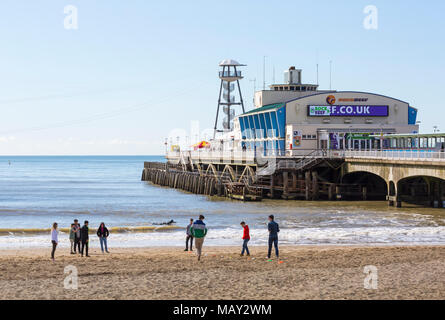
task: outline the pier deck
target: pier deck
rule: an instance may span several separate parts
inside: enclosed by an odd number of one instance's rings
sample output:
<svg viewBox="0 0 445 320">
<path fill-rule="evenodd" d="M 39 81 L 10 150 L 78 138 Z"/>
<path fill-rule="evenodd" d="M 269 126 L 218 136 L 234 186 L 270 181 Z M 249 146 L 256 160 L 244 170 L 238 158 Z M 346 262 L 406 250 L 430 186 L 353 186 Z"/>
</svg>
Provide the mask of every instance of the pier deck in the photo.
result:
<svg viewBox="0 0 445 320">
<path fill-rule="evenodd" d="M 445 203 L 445 153 L 441 152 L 421 153 L 417 152 L 371 151 L 346 151 L 308 150 L 300 156 L 272 156 L 256 155 L 250 152 L 186 152 L 168 155 L 166 163 L 146 162 L 142 175 L 142 181 L 150 181 L 155 184 L 183 190 L 197 194 L 212 196 L 222 196 L 245 201 L 258 201 L 264 198 L 278 199 L 335 200 L 387 200 L 390 205 L 401 206 L 402 201 L 437 207 L 443 207 Z"/>
</svg>

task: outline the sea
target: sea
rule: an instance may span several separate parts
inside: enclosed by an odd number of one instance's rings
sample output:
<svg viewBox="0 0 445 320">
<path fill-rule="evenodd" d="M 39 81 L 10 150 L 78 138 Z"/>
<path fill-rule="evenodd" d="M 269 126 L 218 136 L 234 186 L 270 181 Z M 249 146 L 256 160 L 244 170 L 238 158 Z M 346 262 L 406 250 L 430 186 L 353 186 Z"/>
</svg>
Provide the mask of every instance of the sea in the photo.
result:
<svg viewBox="0 0 445 320">
<path fill-rule="evenodd" d="M 251 245 L 263 245 L 267 243 L 267 217 L 273 213 L 281 228 L 280 243 L 294 245 L 396 245 L 445 244 L 445 209 L 411 207 L 398 209 L 388 206 L 386 202 L 348 202 L 264 200 L 260 202 L 241 202 L 222 198 L 191 194 L 183 191 L 157 186 L 141 180 L 144 161 L 166 161 L 162 156 L 1 156 L 0 161 L 0 249 L 37 248 L 50 246 L 50 228 L 55 221 L 60 227 L 60 247 L 70 247 L 68 229 L 73 220 L 88 221 L 93 232 L 103 221 L 110 230 L 109 247 L 133 247 L 184 246 L 186 226 L 191 218 L 196 219 L 200 214 L 204 215 L 208 230 L 205 245 L 241 245 L 242 229 L 239 222 L 244 221 L 251 227 Z M 91 237 L 91 246 L 100 245 L 94 233 Z M 169 225 L 163 224 L 172 220 L 176 223 Z"/>
</svg>

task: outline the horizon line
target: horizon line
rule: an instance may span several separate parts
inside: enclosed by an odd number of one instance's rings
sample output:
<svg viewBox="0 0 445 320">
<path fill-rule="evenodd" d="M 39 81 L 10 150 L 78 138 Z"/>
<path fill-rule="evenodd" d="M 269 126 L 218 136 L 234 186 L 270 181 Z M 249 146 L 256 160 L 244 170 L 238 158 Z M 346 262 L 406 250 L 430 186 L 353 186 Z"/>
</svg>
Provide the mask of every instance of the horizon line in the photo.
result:
<svg viewBox="0 0 445 320">
<path fill-rule="evenodd" d="M 48 155 L 42 154 L 28 154 L 24 155 L 0 155 L 0 157 L 20 157 L 39 156 L 46 157 L 55 156 L 59 157 L 64 156 L 74 157 L 89 156 L 101 156 L 105 157 L 116 156 L 164 156 L 166 155 L 150 154 L 139 154 L 141 155 L 135 154 L 126 154 L 122 155 L 116 154 L 103 154 L 105 155 L 99 154 L 65 154 L 46 154 Z"/>
</svg>

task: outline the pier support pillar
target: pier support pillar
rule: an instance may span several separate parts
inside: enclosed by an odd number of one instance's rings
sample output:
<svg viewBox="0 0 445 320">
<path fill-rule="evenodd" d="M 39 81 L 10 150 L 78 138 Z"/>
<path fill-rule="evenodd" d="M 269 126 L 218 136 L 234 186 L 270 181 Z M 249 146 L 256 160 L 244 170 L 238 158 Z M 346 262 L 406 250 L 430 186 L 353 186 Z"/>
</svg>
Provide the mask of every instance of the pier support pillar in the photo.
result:
<svg viewBox="0 0 445 320">
<path fill-rule="evenodd" d="M 442 208 L 443 206 L 443 202 L 442 197 L 443 191 L 442 187 L 442 182 L 438 181 L 433 181 L 431 182 L 432 186 L 431 188 L 432 198 L 432 206 L 435 208 Z"/>
<path fill-rule="evenodd" d="M 436 196 L 436 185 L 434 180 L 427 178 L 425 178 L 426 183 L 427 181 L 428 191 L 428 197 L 427 195 L 428 202 L 428 206 L 433 207 L 437 207 L 435 202 Z"/>
<path fill-rule="evenodd" d="M 296 173 L 292 173 L 292 188 L 294 191 L 297 187 L 297 175 Z"/>
<path fill-rule="evenodd" d="M 313 195 L 312 196 L 312 200 L 318 200 L 319 198 L 319 190 L 318 177 L 318 173 L 316 172 L 312 172 L 312 191 Z"/>
<path fill-rule="evenodd" d="M 335 197 L 335 194 L 334 196 L 337 186 L 336 188 L 335 184 L 331 184 L 329 187 L 328 192 L 328 199 L 329 201 L 333 201 Z"/>
<path fill-rule="evenodd" d="M 366 201 L 367 199 L 367 188 L 365 185 L 362 189 L 362 195 L 363 201 Z"/>
<path fill-rule="evenodd" d="M 311 174 L 308 170 L 306 173 L 305 171 L 305 197 L 307 201 L 311 200 L 311 184 L 312 186 L 311 179 Z"/>
<path fill-rule="evenodd" d="M 401 207 L 401 202 L 398 195 L 398 191 L 395 183 L 393 182 L 395 181 L 389 181 L 388 184 L 388 194 L 387 198 L 388 202 L 388 206 L 394 206 Z"/>
<path fill-rule="evenodd" d="M 283 172 L 283 192 L 282 197 L 287 200 L 289 196 L 289 173 L 287 172 Z"/>
<path fill-rule="evenodd" d="M 339 186 L 335 186 L 335 189 L 336 199 L 340 200 L 342 197 L 341 192 L 341 188 Z"/>
<path fill-rule="evenodd" d="M 275 177 L 273 173 L 271 176 L 270 174 L 270 198 L 273 199 L 275 195 L 274 193 L 275 181 Z"/>
<path fill-rule="evenodd" d="M 443 208 L 444 207 L 444 203 L 443 192 L 444 188 L 443 188 L 444 186 L 442 182 L 439 182 L 438 185 L 438 194 L 439 208 Z"/>
<path fill-rule="evenodd" d="M 146 171 L 148 170 L 144 169 L 143 170 L 141 180 L 142 181 L 146 181 Z"/>
</svg>

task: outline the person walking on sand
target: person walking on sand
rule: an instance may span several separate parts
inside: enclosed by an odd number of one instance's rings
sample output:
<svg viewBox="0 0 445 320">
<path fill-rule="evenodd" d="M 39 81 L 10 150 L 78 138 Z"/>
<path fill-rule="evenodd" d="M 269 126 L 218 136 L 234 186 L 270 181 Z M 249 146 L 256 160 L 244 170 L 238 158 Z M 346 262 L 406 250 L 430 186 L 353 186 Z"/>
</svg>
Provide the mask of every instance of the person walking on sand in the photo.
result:
<svg viewBox="0 0 445 320">
<path fill-rule="evenodd" d="M 85 221 L 80 233 L 81 235 L 81 244 L 82 242 L 81 251 L 81 255 L 83 258 L 84 250 L 85 248 L 86 257 L 89 257 L 88 253 L 89 237 L 89 230 L 88 226 L 89 222 L 87 221 Z"/>
<path fill-rule="evenodd" d="M 202 215 L 200 215 L 198 220 L 196 220 L 193 224 L 190 229 L 191 233 L 195 240 L 195 247 L 197 251 L 198 262 L 199 261 L 200 261 L 204 239 L 207 233 L 207 229 L 205 223 L 202 221 L 206 218 Z"/>
<path fill-rule="evenodd" d="M 52 245 L 51 258 L 54 262 L 55 258 L 55 254 L 56 248 L 58 244 L 58 232 L 57 227 L 58 229 L 58 224 L 56 223 L 54 223 L 51 232 L 51 239 Z"/>
<path fill-rule="evenodd" d="M 71 254 L 75 254 L 76 253 L 72 250 L 74 249 L 75 251 L 75 236 L 76 228 L 74 223 L 72 223 L 71 226 L 70 230 L 69 235 Z"/>
<path fill-rule="evenodd" d="M 80 248 L 81 240 L 81 228 L 79 223 L 77 219 L 74 220 L 75 229 L 74 227 L 75 232 L 74 237 L 74 254 L 76 254 L 76 249 L 77 247 L 77 251 L 80 255 L 81 251 L 81 246 Z"/>
<path fill-rule="evenodd" d="M 250 253 L 248 247 L 248 243 L 250 240 L 250 236 L 249 227 L 244 221 L 239 224 L 243 227 L 243 236 L 242 238 L 243 242 L 241 256 L 244 256 L 244 252 L 246 252 L 247 256 L 250 256 Z"/>
<path fill-rule="evenodd" d="M 104 223 L 103 221 L 100 225 L 100 226 L 97 231 L 97 236 L 99 237 L 101 248 L 102 253 L 104 253 L 104 246 L 105 248 L 105 252 L 108 253 L 109 253 L 107 246 L 107 239 L 109 235 L 109 232 Z"/>
<path fill-rule="evenodd" d="M 190 219 L 190 222 L 186 229 L 186 247 L 184 251 L 188 251 L 189 245 L 188 245 L 190 241 L 190 251 L 193 251 L 193 240 L 194 238 L 191 232 L 191 228 L 193 224 L 194 220 L 192 219 Z"/>
<path fill-rule="evenodd" d="M 274 245 L 275 249 L 276 256 L 278 259 L 279 255 L 278 242 L 278 233 L 280 232 L 279 225 L 274 220 L 274 215 L 270 215 L 269 218 L 268 229 L 269 233 L 268 250 L 268 259 L 272 258 L 271 257 L 272 245 Z"/>
</svg>

